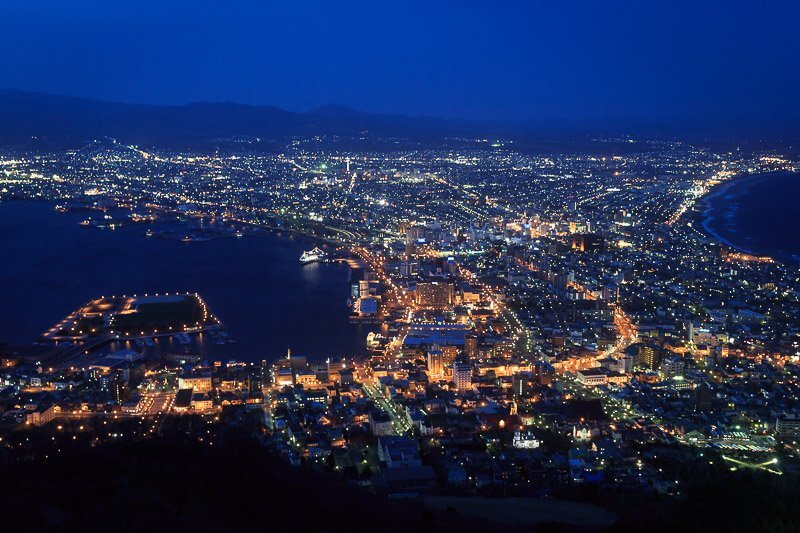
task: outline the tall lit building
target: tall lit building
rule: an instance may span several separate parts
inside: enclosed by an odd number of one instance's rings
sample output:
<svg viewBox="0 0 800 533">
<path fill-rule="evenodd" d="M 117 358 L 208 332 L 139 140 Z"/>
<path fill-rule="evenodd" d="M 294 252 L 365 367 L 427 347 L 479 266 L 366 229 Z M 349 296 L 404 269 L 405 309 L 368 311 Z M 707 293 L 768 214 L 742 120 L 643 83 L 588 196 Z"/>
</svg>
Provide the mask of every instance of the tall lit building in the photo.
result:
<svg viewBox="0 0 800 533">
<path fill-rule="evenodd" d="M 550 363 L 543 361 L 536 361 L 532 367 L 532 373 L 534 382 L 541 385 L 547 385 L 553 382 L 555 374 L 555 369 Z"/>
<path fill-rule="evenodd" d="M 425 282 L 417 284 L 415 291 L 415 300 L 417 305 L 421 307 L 440 308 L 444 308 L 452 306 L 454 301 L 454 287 L 452 283 L 434 282 Z"/>
<path fill-rule="evenodd" d="M 643 345 L 638 348 L 637 361 L 639 366 L 649 369 L 656 369 L 659 365 L 661 361 L 661 353 L 658 348 L 650 345 Z"/>
<path fill-rule="evenodd" d="M 437 346 L 433 346 L 428 352 L 427 357 L 428 374 L 431 379 L 440 379 L 444 377 L 444 355 L 441 349 Z"/>
<path fill-rule="evenodd" d="M 478 354 L 478 336 L 472 333 L 465 334 L 464 345 L 464 353 L 469 359 L 473 359 L 477 358 Z"/>
<path fill-rule="evenodd" d="M 122 405 L 127 398 L 127 389 L 125 381 L 122 376 L 121 372 L 117 372 L 114 376 L 111 383 L 112 387 L 112 391 L 114 402 L 118 405 Z"/>
<path fill-rule="evenodd" d="M 512 380 L 512 393 L 515 398 L 525 397 L 533 384 L 533 376 L 531 372 L 518 372 L 513 375 Z"/>
<path fill-rule="evenodd" d="M 447 345 L 441 346 L 437 345 L 433 345 L 429 351 L 427 357 L 429 377 L 435 379 L 442 379 L 451 376 L 454 362 L 460 354 L 459 347 L 452 345 Z"/>
<path fill-rule="evenodd" d="M 458 346 L 452 345 L 443 345 L 439 347 L 442 353 L 443 363 L 445 376 L 452 373 L 453 364 L 457 357 L 461 354 L 461 350 Z"/>
<path fill-rule="evenodd" d="M 453 364 L 453 381 L 456 387 L 460 391 L 471 389 L 472 367 L 471 362 L 460 360 L 456 360 Z"/>
</svg>

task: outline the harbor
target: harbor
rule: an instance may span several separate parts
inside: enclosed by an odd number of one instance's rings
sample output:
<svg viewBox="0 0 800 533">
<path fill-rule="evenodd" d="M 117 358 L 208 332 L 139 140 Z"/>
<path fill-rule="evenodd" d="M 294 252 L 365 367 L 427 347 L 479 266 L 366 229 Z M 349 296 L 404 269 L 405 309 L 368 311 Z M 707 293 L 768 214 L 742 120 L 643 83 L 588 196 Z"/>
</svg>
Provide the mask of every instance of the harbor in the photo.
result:
<svg viewBox="0 0 800 533">
<path fill-rule="evenodd" d="M 167 352 L 198 354 L 207 359 L 242 359 L 256 361 L 278 357 L 291 345 L 292 349 L 313 359 L 366 354 L 365 338 L 374 326 L 350 323 L 345 303 L 349 295 L 351 271 L 361 263 L 340 253 L 333 246 L 324 246 L 328 260 L 301 264 L 297 258 L 317 245 L 314 241 L 289 233 L 247 230 L 241 238 L 234 236 L 187 244 L 145 235 L 147 229 L 160 230 L 160 223 L 131 223 L 109 231 L 79 225 L 88 215 L 72 206 L 70 210 L 56 211 L 52 203 L 12 201 L 0 204 L 1 245 L 16 260 L 0 263 L 0 298 L 19 303 L 0 310 L 0 337 L 16 345 L 29 344 L 81 304 L 102 295 L 198 293 L 220 319 L 234 343 L 207 333 L 193 335 L 190 345 L 181 344 L 180 339 L 148 335 Z M 49 270 L 33 274 L 42 258 L 36 259 L 33 250 L 48 250 Z M 134 340 L 106 340 L 108 348 L 139 348 Z"/>
</svg>

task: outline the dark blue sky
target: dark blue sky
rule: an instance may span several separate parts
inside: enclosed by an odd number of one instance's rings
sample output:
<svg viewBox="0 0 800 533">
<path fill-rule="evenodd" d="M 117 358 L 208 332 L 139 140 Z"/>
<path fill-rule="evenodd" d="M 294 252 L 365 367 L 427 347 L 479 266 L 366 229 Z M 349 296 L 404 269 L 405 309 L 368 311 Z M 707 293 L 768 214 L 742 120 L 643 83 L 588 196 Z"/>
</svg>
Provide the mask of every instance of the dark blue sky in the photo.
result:
<svg viewBox="0 0 800 533">
<path fill-rule="evenodd" d="M 662 117 L 700 118 L 705 117 L 779 119 L 800 116 L 800 39 L 797 28 L 800 17 L 800 1 L 680 0 L 598 1 L 593 0 L 416 2 L 283 0 L 279 2 L 235 0 L 0 0 L 0 86 L 128 102 L 183 103 L 202 100 L 270 104 L 292 110 L 305 110 L 331 102 L 369 111 L 483 119 Z"/>
</svg>

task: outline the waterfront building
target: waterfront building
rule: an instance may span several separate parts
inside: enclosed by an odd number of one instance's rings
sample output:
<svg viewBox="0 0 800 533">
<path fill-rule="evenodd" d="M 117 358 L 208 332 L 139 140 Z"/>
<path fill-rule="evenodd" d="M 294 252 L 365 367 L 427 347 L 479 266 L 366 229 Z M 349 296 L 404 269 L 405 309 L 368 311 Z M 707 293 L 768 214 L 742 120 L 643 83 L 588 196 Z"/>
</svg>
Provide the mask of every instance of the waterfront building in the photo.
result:
<svg viewBox="0 0 800 533">
<path fill-rule="evenodd" d="M 211 375 L 199 375 L 185 374 L 179 377 L 178 384 L 178 389 L 191 389 L 196 393 L 202 393 L 212 391 L 212 379 Z"/>
</svg>

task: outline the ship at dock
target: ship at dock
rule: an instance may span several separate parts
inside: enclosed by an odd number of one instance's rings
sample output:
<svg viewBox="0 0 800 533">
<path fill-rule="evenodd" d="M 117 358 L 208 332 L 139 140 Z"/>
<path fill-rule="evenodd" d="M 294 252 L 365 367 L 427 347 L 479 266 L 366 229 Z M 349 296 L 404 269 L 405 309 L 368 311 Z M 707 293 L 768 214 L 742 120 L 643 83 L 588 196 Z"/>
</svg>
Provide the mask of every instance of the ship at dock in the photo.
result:
<svg viewBox="0 0 800 533">
<path fill-rule="evenodd" d="M 326 253 L 318 247 L 308 251 L 303 252 L 299 259 L 301 263 L 309 263 L 313 262 L 322 261 L 326 258 Z"/>
</svg>

